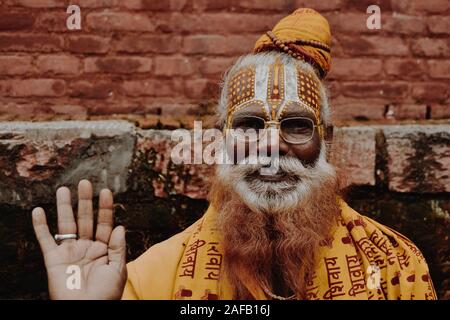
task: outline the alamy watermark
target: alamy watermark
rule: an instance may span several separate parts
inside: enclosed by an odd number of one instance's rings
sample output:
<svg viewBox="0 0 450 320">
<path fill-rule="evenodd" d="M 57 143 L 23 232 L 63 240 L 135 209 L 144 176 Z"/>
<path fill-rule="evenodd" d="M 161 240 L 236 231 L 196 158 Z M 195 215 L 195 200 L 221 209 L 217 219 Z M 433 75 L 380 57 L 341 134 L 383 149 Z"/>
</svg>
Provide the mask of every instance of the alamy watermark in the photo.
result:
<svg viewBox="0 0 450 320">
<path fill-rule="evenodd" d="M 81 288 L 81 270 L 79 266 L 77 265 L 69 265 L 66 270 L 66 274 L 70 275 L 66 278 L 66 285 L 67 289 L 72 290 L 80 290 Z"/>
<path fill-rule="evenodd" d="M 79 6 L 77 5 L 69 5 L 66 11 L 66 12 L 71 15 L 66 19 L 66 25 L 67 29 L 72 30 L 81 30 L 81 10 Z"/>
<path fill-rule="evenodd" d="M 366 21 L 366 25 L 369 30 L 377 30 L 381 29 L 381 10 L 379 6 L 377 5 L 371 5 L 367 7 L 366 13 L 370 14 Z"/>
<path fill-rule="evenodd" d="M 171 151 L 171 159 L 174 164 L 243 164 L 262 165 L 261 174 L 268 175 L 273 175 L 278 171 L 279 145 L 279 130 L 275 128 L 269 128 L 262 130 L 258 130 L 250 129 L 246 130 L 238 129 L 226 129 L 223 131 L 214 128 L 203 130 L 201 121 L 194 121 L 194 131 L 183 129 L 177 129 L 171 132 L 171 140 L 177 143 Z"/>
</svg>

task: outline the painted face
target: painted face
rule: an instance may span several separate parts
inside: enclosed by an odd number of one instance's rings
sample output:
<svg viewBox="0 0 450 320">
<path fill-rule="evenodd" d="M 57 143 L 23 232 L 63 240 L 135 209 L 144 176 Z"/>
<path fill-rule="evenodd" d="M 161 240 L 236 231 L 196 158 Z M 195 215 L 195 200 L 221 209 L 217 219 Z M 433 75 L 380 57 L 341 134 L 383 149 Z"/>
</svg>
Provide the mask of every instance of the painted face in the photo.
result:
<svg viewBox="0 0 450 320">
<path fill-rule="evenodd" d="M 279 138 L 279 169 L 275 175 L 269 175 L 261 174 L 262 164 L 253 165 L 239 164 L 218 166 L 218 177 L 226 184 L 233 188 L 246 204 L 253 210 L 264 212 L 283 212 L 297 207 L 302 199 L 306 199 L 314 187 L 334 175 L 334 168 L 326 161 L 326 152 L 322 128 L 318 125 L 322 122 L 321 109 L 322 104 L 320 92 L 320 84 L 315 74 L 304 71 L 296 66 L 284 65 L 277 61 L 270 65 L 251 65 L 242 68 L 235 73 L 228 83 L 228 101 L 227 128 L 253 128 L 257 126 L 249 125 L 239 126 L 241 119 L 256 117 L 266 123 L 280 125 L 280 134 L 283 139 Z M 283 122 L 293 118 L 309 119 L 314 125 L 315 130 L 309 135 L 310 139 L 301 143 L 296 143 L 290 139 L 285 139 L 285 132 L 292 128 L 301 135 L 303 131 L 296 126 L 288 127 L 283 130 Z M 247 150 L 252 142 L 249 141 L 246 145 Z"/>
<path fill-rule="evenodd" d="M 302 161 L 305 165 L 312 164 L 319 156 L 323 134 L 321 111 L 322 102 L 319 87 L 319 81 L 314 73 L 305 71 L 293 65 L 284 65 L 277 60 L 272 65 L 250 65 L 239 70 L 230 80 L 228 86 L 228 101 L 227 128 L 233 128 L 235 123 L 248 116 L 262 118 L 267 121 L 277 122 L 283 120 L 286 126 L 281 125 L 281 136 L 279 146 L 280 155 L 289 154 Z M 295 123 L 289 128 L 295 128 L 296 119 L 292 122 L 292 118 L 307 118 L 302 122 L 307 126 L 313 126 L 310 139 L 303 143 L 296 143 L 295 139 L 290 138 L 283 129 L 290 123 Z M 286 119 L 291 119 L 289 123 Z"/>
<path fill-rule="evenodd" d="M 269 65 L 252 65 L 239 70 L 231 79 L 228 86 L 228 104 L 227 127 L 230 127 L 234 118 L 243 112 L 248 113 L 258 113 L 268 121 L 281 120 L 288 115 L 299 115 L 308 114 L 314 118 L 315 124 L 321 123 L 321 117 L 320 110 L 322 103 L 320 96 L 318 78 L 312 73 L 308 73 L 297 67 L 290 65 L 286 66 L 277 61 L 273 64 Z"/>
</svg>

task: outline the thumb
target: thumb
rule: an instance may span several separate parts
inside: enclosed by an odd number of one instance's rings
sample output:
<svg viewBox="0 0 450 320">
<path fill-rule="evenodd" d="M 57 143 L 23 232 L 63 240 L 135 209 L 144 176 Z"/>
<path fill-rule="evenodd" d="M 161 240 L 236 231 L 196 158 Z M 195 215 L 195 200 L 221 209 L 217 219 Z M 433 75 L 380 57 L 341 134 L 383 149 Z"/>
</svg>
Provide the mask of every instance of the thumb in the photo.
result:
<svg viewBox="0 0 450 320">
<path fill-rule="evenodd" d="M 116 267 L 120 273 L 125 266 L 126 262 L 126 250 L 125 229 L 123 226 L 117 226 L 112 232 L 109 240 L 108 249 L 108 259 L 110 264 Z"/>
</svg>

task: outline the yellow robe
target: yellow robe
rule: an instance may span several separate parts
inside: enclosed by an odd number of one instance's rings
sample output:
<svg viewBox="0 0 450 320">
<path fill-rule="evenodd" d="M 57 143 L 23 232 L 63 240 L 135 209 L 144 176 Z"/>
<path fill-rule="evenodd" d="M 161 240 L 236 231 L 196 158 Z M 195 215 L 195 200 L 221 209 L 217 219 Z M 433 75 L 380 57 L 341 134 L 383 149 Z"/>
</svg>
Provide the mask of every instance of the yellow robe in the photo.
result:
<svg viewBox="0 0 450 320">
<path fill-rule="evenodd" d="M 331 237 L 323 244 L 318 255 L 317 266 L 307 290 L 307 299 L 437 299 L 426 262 L 422 254 L 410 240 L 393 230 L 357 213 L 341 199 L 341 216 L 331 233 Z M 127 265 L 128 277 L 122 299 L 168 300 L 173 299 L 233 299 L 233 290 L 226 278 L 220 275 L 223 259 L 219 235 L 214 227 L 216 212 L 211 205 L 202 218 L 185 230 L 165 241 L 153 246 L 138 258 Z M 269 299 L 259 285 L 250 281 L 243 271 L 241 278 L 255 299 Z"/>
</svg>

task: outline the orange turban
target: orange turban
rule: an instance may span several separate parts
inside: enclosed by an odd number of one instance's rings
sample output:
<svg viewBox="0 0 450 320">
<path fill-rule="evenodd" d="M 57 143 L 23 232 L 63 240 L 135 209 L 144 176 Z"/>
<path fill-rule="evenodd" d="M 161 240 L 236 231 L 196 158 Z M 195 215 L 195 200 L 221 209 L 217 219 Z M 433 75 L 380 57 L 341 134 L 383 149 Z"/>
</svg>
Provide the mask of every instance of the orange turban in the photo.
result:
<svg viewBox="0 0 450 320">
<path fill-rule="evenodd" d="M 324 78 L 329 71 L 331 66 L 331 31 L 327 20 L 320 14 L 313 9 L 301 8 L 279 21 L 275 27 L 260 38 L 256 43 L 254 50 L 255 53 L 274 50 L 283 51 L 298 59 L 304 60 L 312 64 L 319 71 L 321 78 Z"/>
</svg>

